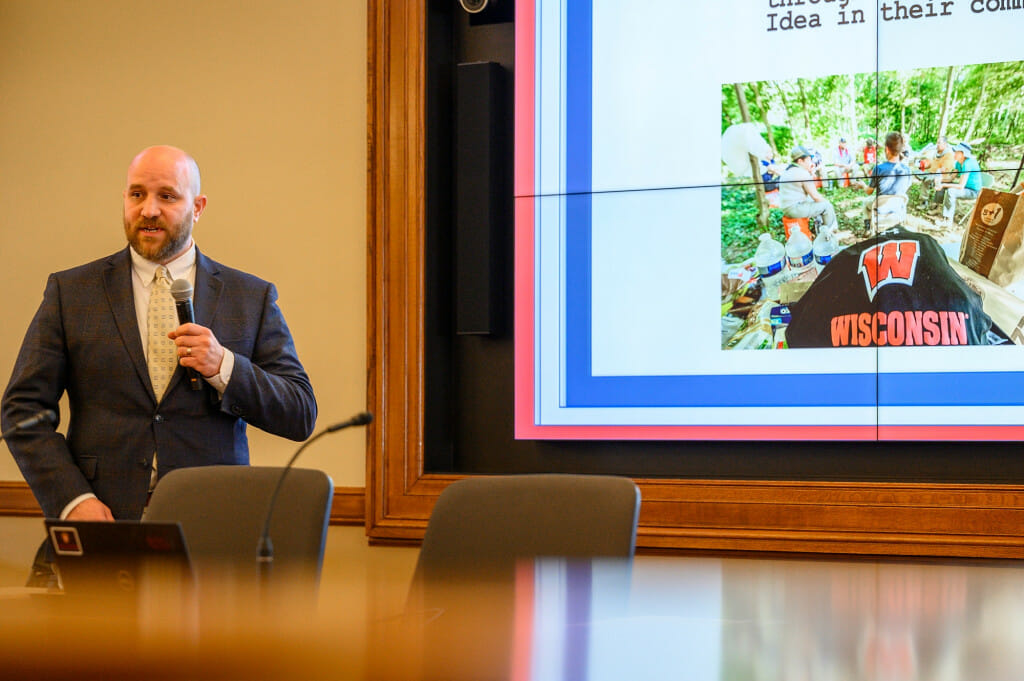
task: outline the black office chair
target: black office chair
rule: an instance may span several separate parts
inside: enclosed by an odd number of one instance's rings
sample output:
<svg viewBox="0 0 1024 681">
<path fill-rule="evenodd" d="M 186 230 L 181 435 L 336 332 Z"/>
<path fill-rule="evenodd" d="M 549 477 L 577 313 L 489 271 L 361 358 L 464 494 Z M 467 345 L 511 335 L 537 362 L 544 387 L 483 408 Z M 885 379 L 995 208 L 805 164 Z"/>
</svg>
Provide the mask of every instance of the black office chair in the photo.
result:
<svg viewBox="0 0 1024 681">
<path fill-rule="evenodd" d="M 424 628 L 423 679 L 474 680 L 507 678 L 513 632 L 517 569 L 530 564 L 530 559 L 543 557 L 577 559 L 589 570 L 588 559 L 609 558 L 630 562 L 634 553 L 640 502 L 639 488 L 628 478 L 588 475 L 536 474 L 464 479 L 449 485 L 440 495 L 430 517 L 407 600 L 407 619 Z"/>
<path fill-rule="evenodd" d="M 640 491 L 629 478 L 608 476 L 555 474 L 532 474 L 509 476 L 466 478 L 450 485 L 441 493 L 431 514 L 415 571 L 414 580 L 509 568 L 519 559 L 544 556 L 574 558 L 616 557 L 631 558 L 634 552 L 640 501 Z"/>
<path fill-rule="evenodd" d="M 177 522 L 181 524 L 197 576 L 201 597 L 204 590 L 229 586 L 242 592 L 260 585 L 260 573 L 257 561 L 258 547 L 272 493 L 282 473 L 283 468 L 229 465 L 188 468 L 171 471 L 158 481 L 143 517 L 143 522 Z M 316 598 L 333 495 L 333 481 L 320 470 L 293 468 L 288 472 L 276 502 L 270 526 L 274 555 L 270 584 L 287 581 L 290 593 Z M 218 579 L 215 586 L 208 584 L 212 577 Z"/>
</svg>

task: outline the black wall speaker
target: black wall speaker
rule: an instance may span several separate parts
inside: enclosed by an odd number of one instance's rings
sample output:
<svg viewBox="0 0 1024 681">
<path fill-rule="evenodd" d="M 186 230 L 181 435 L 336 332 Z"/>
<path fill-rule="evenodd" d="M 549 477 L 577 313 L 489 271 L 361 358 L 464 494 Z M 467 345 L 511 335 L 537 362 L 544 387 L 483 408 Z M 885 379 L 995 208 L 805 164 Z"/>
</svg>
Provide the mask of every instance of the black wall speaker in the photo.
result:
<svg viewBox="0 0 1024 681">
<path fill-rule="evenodd" d="M 458 63 L 456 70 L 455 179 L 455 326 L 458 334 L 503 334 L 507 227 L 511 210 L 511 193 L 507 186 L 507 172 L 511 150 L 506 134 L 505 75 L 502 66 L 494 62 Z"/>
</svg>

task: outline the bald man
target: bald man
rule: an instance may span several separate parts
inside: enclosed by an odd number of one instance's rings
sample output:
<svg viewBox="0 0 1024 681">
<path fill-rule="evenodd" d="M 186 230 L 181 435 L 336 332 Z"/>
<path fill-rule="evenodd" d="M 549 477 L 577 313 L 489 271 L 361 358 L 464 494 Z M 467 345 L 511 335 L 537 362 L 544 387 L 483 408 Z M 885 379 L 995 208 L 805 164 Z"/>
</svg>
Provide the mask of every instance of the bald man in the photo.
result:
<svg viewBox="0 0 1024 681">
<path fill-rule="evenodd" d="M 1 404 L 4 430 L 46 408 L 59 413 L 58 402 L 66 392 L 71 410 L 66 438 L 47 422 L 11 434 L 7 444 L 47 517 L 92 520 L 139 519 L 154 481 L 171 469 L 201 465 L 248 463 L 247 424 L 296 441 L 307 439 L 315 426 L 316 404 L 310 381 L 299 360 L 287 326 L 276 301 L 277 293 L 273 284 L 210 260 L 196 248 L 192 233 L 207 204 L 195 160 L 179 148 L 160 146 L 145 149 L 131 161 L 123 194 L 126 249 L 90 263 L 50 275 L 41 304 L 28 329 Z M 178 325 L 176 317 L 169 318 L 170 330 L 157 332 L 148 317 L 150 299 L 164 273 L 169 281 L 183 279 L 193 284 L 196 323 Z M 161 354 L 168 358 L 162 380 L 153 379 L 148 360 Z M 191 382 L 185 370 L 193 370 L 202 379 Z"/>
</svg>

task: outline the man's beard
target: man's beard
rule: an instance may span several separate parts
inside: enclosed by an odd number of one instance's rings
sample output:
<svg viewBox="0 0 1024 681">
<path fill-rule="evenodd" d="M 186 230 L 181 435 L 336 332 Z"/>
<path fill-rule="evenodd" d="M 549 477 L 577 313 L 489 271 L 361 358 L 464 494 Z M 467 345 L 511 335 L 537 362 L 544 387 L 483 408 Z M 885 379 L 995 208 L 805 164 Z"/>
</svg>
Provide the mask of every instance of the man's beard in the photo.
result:
<svg viewBox="0 0 1024 681">
<path fill-rule="evenodd" d="M 127 239 L 134 250 L 148 260 L 155 262 L 164 262 L 181 252 L 188 244 L 191 238 L 191 225 L 193 221 L 193 212 L 189 211 L 178 225 L 171 227 L 161 218 L 149 219 L 141 218 L 130 224 L 128 219 L 124 217 L 124 226 Z M 161 246 L 156 246 L 143 240 L 143 234 L 142 230 L 147 227 L 158 227 L 163 229 L 167 239 Z"/>
</svg>

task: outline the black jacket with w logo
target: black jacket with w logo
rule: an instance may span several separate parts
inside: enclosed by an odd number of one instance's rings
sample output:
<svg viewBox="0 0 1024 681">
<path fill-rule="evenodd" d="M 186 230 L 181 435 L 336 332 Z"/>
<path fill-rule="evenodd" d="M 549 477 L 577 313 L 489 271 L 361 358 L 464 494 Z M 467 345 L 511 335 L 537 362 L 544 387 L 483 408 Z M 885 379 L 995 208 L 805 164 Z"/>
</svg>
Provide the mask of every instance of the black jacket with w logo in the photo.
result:
<svg viewBox="0 0 1024 681">
<path fill-rule="evenodd" d="M 955 273 L 937 242 L 928 235 L 915 233 L 898 226 L 875 235 L 837 253 L 798 302 L 790 305 L 792 318 L 785 334 L 789 347 L 851 347 L 980 345 L 988 343 L 988 332 L 992 325 L 990 317 L 983 311 L 981 296 L 973 290 Z"/>
</svg>

